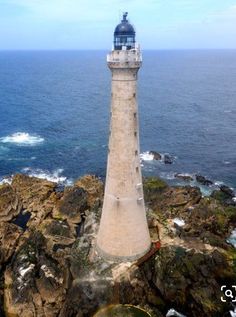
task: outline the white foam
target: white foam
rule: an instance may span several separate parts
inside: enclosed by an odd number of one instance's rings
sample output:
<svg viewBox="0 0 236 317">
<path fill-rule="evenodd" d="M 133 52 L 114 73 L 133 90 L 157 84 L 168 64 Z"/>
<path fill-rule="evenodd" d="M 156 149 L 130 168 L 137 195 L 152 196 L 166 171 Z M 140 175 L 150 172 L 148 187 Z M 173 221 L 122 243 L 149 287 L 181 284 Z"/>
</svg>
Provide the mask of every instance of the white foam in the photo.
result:
<svg viewBox="0 0 236 317">
<path fill-rule="evenodd" d="M 173 222 L 176 224 L 180 227 L 184 226 L 185 225 L 185 221 L 181 218 L 175 218 L 174 217 Z"/>
<path fill-rule="evenodd" d="M 199 185 L 197 186 L 201 189 L 200 190 L 203 197 L 207 197 L 210 196 L 213 191 L 213 188 L 211 187 L 206 186 L 202 185 L 197 184 Z"/>
<path fill-rule="evenodd" d="M 226 241 L 235 247 L 233 248 L 236 248 L 236 227 L 231 233 L 231 234 L 227 240 Z"/>
<path fill-rule="evenodd" d="M 214 185 L 219 186 L 224 185 L 224 182 L 220 181 L 216 181 L 214 184 Z"/>
<path fill-rule="evenodd" d="M 189 177 L 193 178 L 193 174 L 187 173 L 176 173 L 176 175 L 178 175 L 180 177 Z"/>
<path fill-rule="evenodd" d="M 39 144 L 43 142 L 44 140 L 45 139 L 37 135 L 30 135 L 29 133 L 23 132 L 17 132 L 10 135 L 0 138 L 0 142 L 5 143 L 11 143 L 19 145 L 26 145 L 31 146 Z"/>
<path fill-rule="evenodd" d="M 141 162 L 144 161 L 152 161 L 154 160 L 163 164 L 164 162 L 165 164 L 165 157 L 167 156 L 171 158 L 171 160 L 176 160 L 177 158 L 177 156 L 174 156 L 174 157 L 168 153 L 162 154 L 163 153 L 159 153 L 161 157 L 159 161 L 159 159 L 157 160 L 154 159 L 155 156 L 149 151 L 145 151 L 147 152 L 143 152 L 140 154 L 140 158 Z"/>
<path fill-rule="evenodd" d="M 236 308 L 234 308 L 234 311 L 230 310 L 230 313 L 231 317 L 236 317 Z"/>
<path fill-rule="evenodd" d="M 178 312 L 174 309 L 170 309 L 170 311 L 169 309 L 166 315 L 166 317 L 175 317 L 173 316 L 178 317 L 186 317 L 186 316 Z"/>
<path fill-rule="evenodd" d="M 160 177 L 168 180 L 174 180 L 175 178 L 175 174 L 177 173 L 173 172 L 161 172 L 160 175 Z"/>
<path fill-rule="evenodd" d="M 236 197 L 233 197 L 232 199 L 235 203 L 236 201 Z"/>
<path fill-rule="evenodd" d="M 3 177 L 0 181 L 0 185 L 7 184 L 11 184 L 12 182 L 12 177 L 10 176 L 8 177 Z"/>
<path fill-rule="evenodd" d="M 72 181 L 67 179 L 67 177 L 61 175 L 63 171 L 63 169 L 58 169 L 51 172 L 50 172 L 46 170 L 38 169 L 34 169 L 27 167 L 21 170 L 23 172 L 30 176 L 39 178 L 40 179 L 45 179 L 52 182 L 61 183 L 68 185 L 72 185 Z"/>
<path fill-rule="evenodd" d="M 152 154 L 149 153 L 151 152 L 144 152 L 140 154 L 140 159 L 143 161 L 150 161 L 154 160 L 154 155 Z"/>
</svg>

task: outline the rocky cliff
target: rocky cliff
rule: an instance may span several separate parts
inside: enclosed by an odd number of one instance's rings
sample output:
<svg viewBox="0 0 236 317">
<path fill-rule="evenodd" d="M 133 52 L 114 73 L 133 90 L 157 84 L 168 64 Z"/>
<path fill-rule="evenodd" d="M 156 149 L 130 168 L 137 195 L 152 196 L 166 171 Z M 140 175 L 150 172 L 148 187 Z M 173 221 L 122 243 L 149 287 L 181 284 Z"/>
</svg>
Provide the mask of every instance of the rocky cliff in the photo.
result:
<svg viewBox="0 0 236 317">
<path fill-rule="evenodd" d="M 138 305 L 150 312 L 152 316 L 166 316 L 168 309 L 173 308 L 186 316 L 200 317 L 209 316 L 228 316 L 232 305 L 230 301 L 223 303 L 221 299 L 221 285 L 235 285 L 236 277 L 236 253 L 234 248 L 225 241 L 236 226 L 236 207 L 226 203 L 229 199 L 226 192 L 216 192 L 210 197 L 203 198 L 198 187 L 170 187 L 159 179 L 149 178 L 144 181 L 144 187 L 149 227 L 153 241 L 161 240 L 161 248 L 144 261 L 131 263 L 115 263 L 103 261 L 97 254 L 94 244 L 101 211 L 103 192 L 103 183 L 94 176 L 85 176 L 77 181 L 73 186 L 64 188 L 46 180 L 42 180 L 24 175 L 17 174 L 13 178 L 11 185 L 5 184 L 0 187 L 0 316 L 23 317 L 39 316 L 44 317 L 90 317 L 101 307 L 114 303 Z"/>
</svg>

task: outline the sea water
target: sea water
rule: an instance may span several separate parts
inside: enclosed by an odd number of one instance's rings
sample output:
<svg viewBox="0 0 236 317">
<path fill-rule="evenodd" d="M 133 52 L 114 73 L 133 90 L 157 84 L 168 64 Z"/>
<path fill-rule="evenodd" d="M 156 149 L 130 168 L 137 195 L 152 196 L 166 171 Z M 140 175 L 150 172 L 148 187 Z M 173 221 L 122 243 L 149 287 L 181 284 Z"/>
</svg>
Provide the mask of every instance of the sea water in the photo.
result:
<svg viewBox="0 0 236 317">
<path fill-rule="evenodd" d="M 3 176 L 21 172 L 61 182 L 72 181 L 82 175 L 90 173 L 105 177 L 106 167 L 111 89 L 111 75 L 106 63 L 106 51 L 1 51 L 0 57 L 0 181 Z M 201 174 L 213 180 L 236 188 L 236 50 L 184 51 L 144 51 L 142 68 L 139 73 L 138 86 L 138 95 L 140 126 L 140 134 L 143 175 L 159 175 L 171 182 L 175 179 L 175 173 Z M 162 162 L 154 161 L 152 156 L 147 153 L 151 150 L 157 151 L 162 154 L 169 153 L 174 159 L 173 164 L 167 166 Z"/>
</svg>

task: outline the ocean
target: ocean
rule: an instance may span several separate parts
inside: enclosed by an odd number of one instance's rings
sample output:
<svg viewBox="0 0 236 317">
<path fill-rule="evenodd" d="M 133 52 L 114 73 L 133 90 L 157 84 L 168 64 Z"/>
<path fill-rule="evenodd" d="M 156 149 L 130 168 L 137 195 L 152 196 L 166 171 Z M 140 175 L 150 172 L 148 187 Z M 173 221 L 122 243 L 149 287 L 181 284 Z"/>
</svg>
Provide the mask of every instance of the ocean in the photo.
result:
<svg viewBox="0 0 236 317">
<path fill-rule="evenodd" d="M 110 72 L 106 64 L 106 51 L 0 51 L 0 181 L 6 176 L 20 172 L 70 184 L 79 177 L 85 174 L 94 174 L 105 178 L 109 123 L 111 80 Z M 223 183 L 236 189 L 236 50 L 202 50 L 159 51 L 143 51 L 143 65 L 139 72 L 138 93 L 141 151 L 143 155 L 142 167 L 144 176 L 152 175 L 159 176 L 171 183 L 182 183 L 173 176 L 177 173 L 200 174 L 213 181 L 216 185 Z M 169 154 L 174 160 L 172 164 L 155 161 L 145 153 L 151 150 Z"/>
</svg>

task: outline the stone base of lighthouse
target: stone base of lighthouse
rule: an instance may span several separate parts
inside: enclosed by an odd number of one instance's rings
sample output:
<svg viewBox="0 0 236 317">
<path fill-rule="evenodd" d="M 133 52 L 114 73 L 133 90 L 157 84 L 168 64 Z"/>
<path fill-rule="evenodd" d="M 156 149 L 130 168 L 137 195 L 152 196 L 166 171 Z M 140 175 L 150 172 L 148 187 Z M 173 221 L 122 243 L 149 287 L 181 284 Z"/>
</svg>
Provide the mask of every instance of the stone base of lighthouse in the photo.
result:
<svg viewBox="0 0 236 317">
<path fill-rule="evenodd" d="M 146 222 L 146 219 L 141 206 L 137 209 L 137 201 L 126 201 L 125 199 L 119 203 L 120 205 L 124 204 L 124 206 L 114 207 L 114 200 L 111 196 L 110 200 L 106 200 L 104 208 L 108 208 L 109 212 L 109 216 L 103 218 L 100 227 L 99 234 L 97 240 L 97 249 L 99 254 L 103 257 L 109 260 L 122 261 L 132 261 L 141 257 L 149 251 L 150 247 L 150 240 L 148 228 L 145 226 Z M 122 213 L 126 215 L 122 217 Z"/>
<path fill-rule="evenodd" d="M 108 259 L 123 261 L 128 261 L 137 259 L 149 251 L 151 243 L 147 223 L 143 193 L 143 189 L 139 153 L 139 134 L 138 115 L 136 91 L 137 79 L 137 74 L 141 64 L 141 55 L 139 49 L 123 50 L 119 51 L 113 50 L 108 56 L 108 65 L 112 72 L 112 88 L 111 117 L 106 182 L 102 215 L 97 240 L 97 249 L 100 255 Z"/>
</svg>

